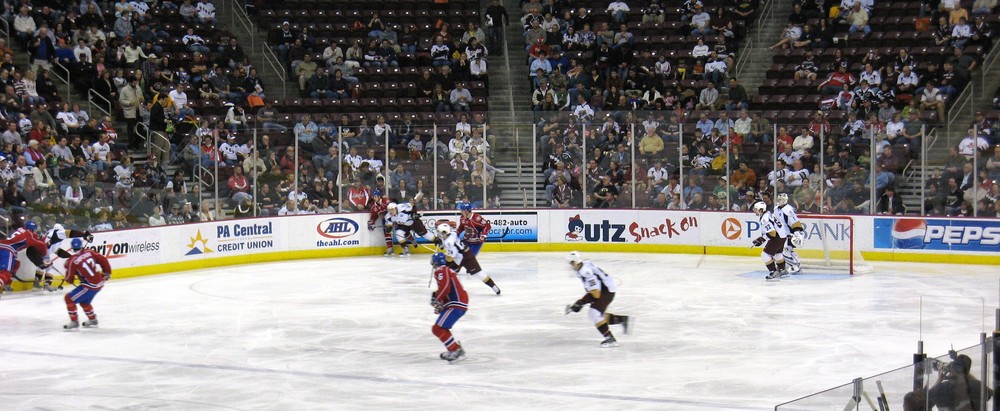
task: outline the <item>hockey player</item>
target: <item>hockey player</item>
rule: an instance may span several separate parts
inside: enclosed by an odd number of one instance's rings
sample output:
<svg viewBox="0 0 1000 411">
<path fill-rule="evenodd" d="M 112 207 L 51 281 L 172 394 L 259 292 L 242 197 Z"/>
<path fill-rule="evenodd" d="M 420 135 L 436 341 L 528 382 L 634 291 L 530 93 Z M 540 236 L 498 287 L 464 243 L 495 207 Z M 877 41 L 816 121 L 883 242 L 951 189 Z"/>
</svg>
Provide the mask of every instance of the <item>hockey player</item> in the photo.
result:
<svg viewBox="0 0 1000 411">
<path fill-rule="evenodd" d="M 434 234 L 429 232 L 425 226 L 418 213 L 413 210 L 412 204 L 408 203 L 396 203 L 390 202 L 387 206 L 387 216 L 386 220 L 393 224 L 397 241 L 402 245 L 403 250 L 401 256 L 409 256 L 410 252 L 409 245 L 407 240 L 410 235 L 414 234 L 422 237 L 429 241 L 434 241 L 435 237 Z M 422 195 L 418 194 L 414 200 L 418 202 Z"/>
<path fill-rule="evenodd" d="M 797 216 L 795 208 L 788 201 L 788 194 L 781 193 L 776 196 L 774 216 L 784 233 L 787 240 L 782 254 L 786 264 L 787 269 L 790 274 L 798 274 L 801 269 L 801 263 L 795 248 L 800 247 L 803 242 L 805 233 L 804 226 Z"/>
<path fill-rule="evenodd" d="M 457 273 L 447 266 L 447 257 L 442 253 L 435 253 L 431 259 L 433 270 L 433 276 L 437 283 L 437 290 L 431 293 L 431 304 L 435 309 L 435 313 L 439 315 L 432 329 L 432 333 L 439 338 L 448 350 L 440 354 L 440 358 L 451 363 L 464 359 L 465 353 L 461 345 L 455 340 L 450 331 L 453 326 L 466 312 L 468 308 L 468 296 L 457 277 Z"/>
<path fill-rule="evenodd" d="M 571 305 L 566 306 L 565 313 L 579 312 L 585 304 L 591 305 L 587 315 L 594 323 L 597 329 L 605 338 L 600 345 L 603 348 L 611 348 L 619 346 L 610 330 L 609 325 L 622 324 L 625 334 L 629 334 L 629 316 L 610 314 L 606 311 L 614 298 L 617 288 L 616 284 L 613 278 L 591 262 L 584 260 L 579 252 L 573 250 L 566 258 L 585 288 L 586 294 Z"/>
<path fill-rule="evenodd" d="M 489 221 L 478 214 L 473 212 L 471 203 L 467 202 L 461 202 L 458 206 L 461 215 L 459 225 L 457 231 L 464 234 L 462 239 L 472 251 L 473 255 L 478 255 L 491 229 L 491 225 Z"/>
<path fill-rule="evenodd" d="M 19 228 L 6 239 L 0 241 L 0 282 L 2 286 L 0 290 L 10 291 L 13 278 L 21 264 L 17 258 L 20 251 L 24 249 L 28 258 L 37 268 L 34 289 L 42 289 L 41 281 L 45 275 L 45 289 L 51 291 L 55 290 L 51 287 L 52 276 L 44 274 L 43 270 L 49 267 L 50 263 L 46 257 L 46 243 L 36 234 L 37 224 L 33 221 L 27 220 L 23 227 Z"/>
<path fill-rule="evenodd" d="M 76 304 L 81 305 L 88 320 L 82 323 L 84 328 L 94 328 L 98 327 L 98 321 L 91 304 L 92 300 L 101 290 L 104 284 L 111 276 L 111 267 L 106 257 L 90 249 L 83 249 L 83 239 L 74 237 L 71 241 L 71 248 L 74 254 L 69 257 L 65 264 L 65 282 L 72 285 L 78 277 L 81 283 L 68 293 L 64 297 L 69 316 L 70 322 L 63 326 L 64 330 L 69 331 L 75 330 L 81 325 L 78 321 Z"/>
<path fill-rule="evenodd" d="M 387 208 L 390 203 L 388 199 L 380 189 L 374 189 L 371 193 L 373 198 L 370 205 L 370 218 L 368 224 L 369 231 L 374 231 L 377 223 L 382 220 L 384 238 L 386 247 L 385 256 L 389 256 L 394 255 L 392 233 L 392 224 L 387 216 Z"/>
<path fill-rule="evenodd" d="M 446 255 L 449 267 L 457 272 L 464 267 L 467 273 L 479 279 L 493 290 L 497 295 L 501 295 L 501 291 L 491 278 L 483 271 L 477 260 L 476 256 L 469 245 L 459 238 L 450 223 L 446 222 L 437 226 L 437 230 L 440 240 L 439 249 Z"/>
<path fill-rule="evenodd" d="M 88 231 L 68 230 L 64 228 L 61 224 L 54 224 L 52 228 L 47 232 L 43 238 L 48 246 L 48 252 L 47 257 L 51 263 L 57 258 L 68 258 L 72 255 L 60 247 L 62 241 L 71 238 L 82 238 L 88 243 L 92 243 L 94 238 L 92 234 Z M 52 291 L 49 286 L 52 280 L 51 268 L 47 268 L 44 273 L 47 290 Z M 40 274 L 36 274 L 36 286 L 41 279 Z"/>
<path fill-rule="evenodd" d="M 761 257 L 770 273 L 766 276 L 766 281 L 775 280 L 787 275 L 786 266 L 782 252 L 784 248 L 786 238 L 782 229 L 772 213 L 768 209 L 767 204 L 759 200 L 752 207 L 754 213 L 758 216 L 763 234 L 752 242 L 755 247 L 764 245 L 764 249 L 761 254 Z"/>
</svg>

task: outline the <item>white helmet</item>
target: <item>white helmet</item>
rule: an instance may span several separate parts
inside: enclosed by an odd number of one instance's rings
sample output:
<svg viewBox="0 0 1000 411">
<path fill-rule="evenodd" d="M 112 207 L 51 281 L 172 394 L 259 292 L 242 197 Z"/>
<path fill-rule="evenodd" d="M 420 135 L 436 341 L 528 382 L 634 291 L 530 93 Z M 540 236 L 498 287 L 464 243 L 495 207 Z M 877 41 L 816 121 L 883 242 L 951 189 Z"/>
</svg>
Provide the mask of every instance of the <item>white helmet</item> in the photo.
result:
<svg viewBox="0 0 1000 411">
<path fill-rule="evenodd" d="M 574 265 L 582 263 L 584 261 L 580 252 L 576 251 L 571 251 L 567 257 L 567 261 L 568 260 L 570 264 Z"/>
<path fill-rule="evenodd" d="M 398 206 L 395 202 L 389 202 L 387 206 L 387 211 L 391 212 L 397 210 Z"/>
<path fill-rule="evenodd" d="M 761 201 L 757 201 L 752 207 L 753 211 L 758 217 L 763 215 L 767 210 L 767 204 Z"/>
<path fill-rule="evenodd" d="M 785 193 L 779 193 L 775 199 L 775 203 L 776 207 L 781 207 L 787 204 L 788 202 L 788 195 Z"/>
<path fill-rule="evenodd" d="M 437 225 L 437 230 L 439 234 L 443 237 L 446 237 L 451 234 L 454 230 L 452 226 L 448 223 L 444 222 Z"/>
</svg>

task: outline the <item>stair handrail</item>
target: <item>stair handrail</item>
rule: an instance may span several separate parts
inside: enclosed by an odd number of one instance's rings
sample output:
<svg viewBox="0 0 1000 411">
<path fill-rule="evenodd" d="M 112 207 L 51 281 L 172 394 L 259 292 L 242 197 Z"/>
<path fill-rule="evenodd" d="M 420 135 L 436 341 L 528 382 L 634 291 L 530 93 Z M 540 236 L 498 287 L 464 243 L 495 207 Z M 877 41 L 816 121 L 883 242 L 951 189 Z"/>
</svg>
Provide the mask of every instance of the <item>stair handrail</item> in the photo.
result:
<svg viewBox="0 0 1000 411">
<path fill-rule="evenodd" d="M 59 71 L 50 69 L 49 72 L 53 74 L 61 81 L 66 84 L 66 94 L 65 98 L 68 103 L 72 104 L 71 74 L 69 69 L 62 65 L 57 59 L 52 62 L 52 66 L 60 68 L 65 75 L 65 78 L 61 75 Z"/>
<path fill-rule="evenodd" d="M 231 20 L 235 21 L 239 21 L 250 38 L 251 45 L 250 50 L 256 50 L 255 43 L 256 37 L 253 28 L 253 24 L 249 16 L 241 3 L 241 0 L 231 0 L 232 4 L 231 11 L 232 16 Z"/>
<path fill-rule="evenodd" d="M 87 90 L 88 103 L 88 107 L 92 113 L 94 107 L 95 107 L 106 115 L 110 116 L 113 110 L 113 106 L 111 102 L 103 96 L 96 92 L 92 88 Z M 106 110 L 102 107 L 94 102 L 95 97 L 101 100 L 108 105 Z"/>
<path fill-rule="evenodd" d="M 976 94 L 974 76 L 972 80 L 954 100 L 948 110 L 947 114 L 946 131 L 947 135 L 946 140 L 950 146 L 954 134 L 952 131 L 952 126 L 960 117 L 963 111 L 968 107 L 970 114 L 974 112 L 975 108 L 975 104 L 974 99 Z M 982 64 L 978 69 L 980 70 L 981 87 L 984 87 L 988 73 L 990 73 L 997 61 L 1000 54 L 995 46 L 984 58 Z M 966 129 L 955 130 L 959 135 L 964 135 Z M 984 89 L 979 92 L 987 95 L 988 91 Z"/>
<path fill-rule="evenodd" d="M 6 40 L 7 46 L 9 47 L 11 46 L 10 39 L 10 23 L 5 19 L 0 19 L 0 34 L 2 34 Z"/>
<path fill-rule="evenodd" d="M 773 1 L 762 1 L 760 5 L 759 13 L 754 21 L 753 26 L 756 30 L 755 35 L 747 36 L 744 46 L 738 53 L 737 61 L 734 65 L 733 71 L 738 75 L 742 74 L 743 69 L 747 63 L 756 64 L 759 53 L 753 53 L 752 50 L 755 45 L 764 44 L 763 32 L 760 28 L 764 25 L 764 21 L 773 18 L 774 12 Z"/>
<path fill-rule="evenodd" d="M 287 78 L 286 77 L 283 66 L 280 61 L 280 60 L 271 47 L 264 41 L 261 48 L 261 54 L 264 58 L 264 61 L 269 65 L 271 69 L 281 81 L 282 99 L 287 98 L 286 89 Z"/>
</svg>

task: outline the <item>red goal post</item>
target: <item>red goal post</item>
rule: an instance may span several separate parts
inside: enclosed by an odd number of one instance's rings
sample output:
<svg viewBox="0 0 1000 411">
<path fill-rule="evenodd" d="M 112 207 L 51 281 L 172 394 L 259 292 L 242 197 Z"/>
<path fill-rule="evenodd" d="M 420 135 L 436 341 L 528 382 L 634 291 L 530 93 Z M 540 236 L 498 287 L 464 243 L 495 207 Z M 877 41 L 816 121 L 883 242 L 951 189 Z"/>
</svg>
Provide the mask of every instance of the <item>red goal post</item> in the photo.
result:
<svg viewBox="0 0 1000 411">
<path fill-rule="evenodd" d="M 802 246 L 796 249 L 801 262 L 803 271 L 810 270 L 823 270 L 843 272 L 851 274 L 872 272 L 873 268 L 867 264 L 856 246 L 855 220 L 850 216 L 842 215 L 808 214 L 800 214 L 799 218 L 804 226 L 804 240 Z"/>
</svg>

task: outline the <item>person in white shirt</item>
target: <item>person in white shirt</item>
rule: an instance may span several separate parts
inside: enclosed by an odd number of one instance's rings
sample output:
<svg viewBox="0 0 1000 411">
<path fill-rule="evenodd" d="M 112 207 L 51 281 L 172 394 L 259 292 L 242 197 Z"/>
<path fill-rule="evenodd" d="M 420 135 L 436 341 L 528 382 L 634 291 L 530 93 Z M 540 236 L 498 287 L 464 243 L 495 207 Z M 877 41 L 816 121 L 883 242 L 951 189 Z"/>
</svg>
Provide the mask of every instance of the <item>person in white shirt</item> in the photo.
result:
<svg viewBox="0 0 1000 411">
<path fill-rule="evenodd" d="M 627 14 L 630 10 L 629 6 L 625 2 L 617 0 L 610 3 L 606 10 L 609 15 L 611 15 L 613 22 L 617 23 L 621 23 L 625 22 L 627 18 Z"/>
<path fill-rule="evenodd" d="M 353 171 L 357 171 L 360 167 L 362 159 L 360 155 L 357 154 L 357 150 L 355 147 L 351 147 L 348 155 L 345 155 L 343 158 L 344 163 L 346 163 L 350 165 Z"/>
<path fill-rule="evenodd" d="M 695 47 L 693 48 L 691 53 L 693 58 L 705 57 L 711 54 L 708 46 L 704 44 L 704 39 L 699 38 Z"/>
<path fill-rule="evenodd" d="M 72 133 L 77 133 L 82 124 L 75 114 L 71 111 L 68 104 L 64 102 L 63 109 L 57 113 L 56 118 L 65 132 Z"/>
<path fill-rule="evenodd" d="M 166 221 L 162 213 L 162 207 L 156 204 L 153 208 L 153 213 L 148 219 L 148 225 L 152 227 L 158 226 L 162 226 L 166 225 Z"/>
<path fill-rule="evenodd" d="M 584 122 L 588 122 L 592 119 L 595 114 L 594 110 L 590 106 L 583 95 L 577 95 L 578 103 L 573 111 L 573 116 Z"/>
<path fill-rule="evenodd" d="M 201 0 L 196 6 L 197 16 L 200 23 L 205 24 L 211 24 L 215 22 L 216 12 L 214 4 L 207 0 Z"/>
<path fill-rule="evenodd" d="M 168 94 L 172 102 L 175 113 L 179 113 L 180 110 L 187 105 L 188 101 L 188 97 L 185 91 L 185 85 L 182 83 L 177 85 L 175 89 L 170 91 Z"/>
<path fill-rule="evenodd" d="M 900 93 L 913 93 L 919 82 L 919 76 L 908 66 L 903 66 L 901 73 L 897 76 L 897 88 Z"/>
<path fill-rule="evenodd" d="M 957 48 L 964 48 L 973 34 L 972 29 L 965 17 L 960 17 L 958 23 L 953 28 L 952 32 L 953 46 Z"/>
<path fill-rule="evenodd" d="M 187 34 L 182 37 L 182 42 L 186 47 L 189 52 L 194 53 L 208 54 L 212 51 L 207 45 L 205 39 L 198 35 L 194 34 L 194 29 L 188 27 Z"/>
<path fill-rule="evenodd" d="M 703 36 L 715 34 L 715 32 L 710 25 L 711 19 L 711 15 L 705 11 L 703 7 L 696 7 L 697 12 L 691 17 L 690 25 L 692 26 L 691 36 Z"/>
<path fill-rule="evenodd" d="M 891 120 L 886 125 L 886 133 L 889 141 L 894 142 L 897 137 L 900 136 L 905 127 L 905 125 L 901 118 L 901 114 L 897 112 L 893 116 Z"/>
<path fill-rule="evenodd" d="M 103 170 L 107 169 L 110 161 L 109 159 L 111 150 L 111 146 L 108 142 L 109 138 L 106 134 L 102 134 L 98 141 L 93 144 L 90 148 L 92 155 L 92 160 L 95 166 L 99 170 Z"/>
<path fill-rule="evenodd" d="M 228 166 L 233 166 L 239 163 L 236 140 L 235 135 L 230 134 L 227 138 L 228 140 L 219 145 L 218 152 L 223 155 L 223 159 Z"/>
<path fill-rule="evenodd" d="M 802 134 L 801 134 L 794 139 L 792 146 L 793 150 L 799 154 L 804 154 L 805 150 L 812 149 L 814 145 L 814 141 L 812 137 L 807 130 L 803 130 Z"/>
<path fill-rule="evenodd" d="M 654 162 L 654 166 L 650 167 L 647 173 L 648 183 L 649 187 L 659 187 L 663 186 L 667 183 L 669 176 L 669 172 L 665 166 L 663 166 L 663 161 L 658 159 Z"/>
<path fill-rule="evenodd" d="M 873 65 L 870 63 L 866 63 L 864 70 L 860 73 L 859 77 L 859 81 L 867 81 L 870 86 L 874 88 L 878 88 L 882 82 L 881 73 L 873 68 Z"/>
<path fill-rule="evenodd" d="M 81 38 L 78 40 L 78 44 L 73 51 L 74 55 L 78 61 L 92 61 L 92 50 L 86 43 L 85 39 Z"/>
<path fill-rule="evenodd" d="M 981 151 L 988 149 L 989 145 L 988 141 L 981 136 L 975 136 L 975 128 L 970 128 L 967 135 L 959 144 L 958 149 L 960 154 L 970 160 L 974 157 L 976 148 Z"/>
</svg>

